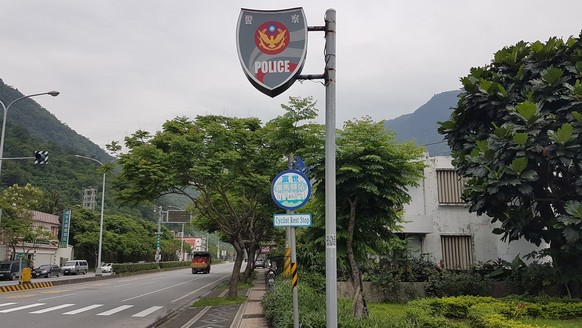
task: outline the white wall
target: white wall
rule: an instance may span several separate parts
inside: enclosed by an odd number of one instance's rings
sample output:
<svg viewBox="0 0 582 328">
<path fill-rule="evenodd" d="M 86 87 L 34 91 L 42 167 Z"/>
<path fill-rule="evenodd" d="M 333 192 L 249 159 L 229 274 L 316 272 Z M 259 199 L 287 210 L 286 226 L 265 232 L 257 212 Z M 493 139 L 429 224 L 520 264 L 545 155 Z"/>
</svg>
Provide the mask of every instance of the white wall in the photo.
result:
<svg viewBox="0 0 582 328">
<path fill-rule="evenodd" d="M 425 159 L 427 166 L 424 170 L 424 176 L 418 187 L 410 188 L 409 193 L 412 197 L 412 202 L 404 207 L 405 212 L 404 219 L 410 222 L 404 223 L 404 233 L 413 234 L 410 243 L 414 248 L 419 249 L 426 253 L 430 253 L 437 263 L 442 259 L 441 240 L 441 235 L 472 235 L 474 256 L 476 263 L 501 258 L 510 262 L 517 254 L 524 255 L 534 250 L 538 250 L 547 246 L 538 247 L 524 240 L 515 241 L 508 244 L 500 240 L 501 236 L 493 234 L 492 229 L 498 226 L 491 223 L 491 218 L 470 213 L 466 206 L 442 206 L 438 204 L 438 195 L 436 169 L 452 168 L 451 157 L 445 156 L 429 157 Z"/>
</svg>

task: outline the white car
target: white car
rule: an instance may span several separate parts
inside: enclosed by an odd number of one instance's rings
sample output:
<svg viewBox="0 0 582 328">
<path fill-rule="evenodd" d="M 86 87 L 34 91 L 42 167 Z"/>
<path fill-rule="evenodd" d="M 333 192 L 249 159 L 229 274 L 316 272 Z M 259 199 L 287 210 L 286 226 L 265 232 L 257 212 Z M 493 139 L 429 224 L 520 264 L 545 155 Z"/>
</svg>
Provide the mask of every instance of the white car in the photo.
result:
<svg viewBox="0 0 582 328">
<path fill-rule="evenodd" d="M 112 273 L 112 263 L 106 263 L 102 265 L 101 269 L 102 273 Z"/>
</svg>

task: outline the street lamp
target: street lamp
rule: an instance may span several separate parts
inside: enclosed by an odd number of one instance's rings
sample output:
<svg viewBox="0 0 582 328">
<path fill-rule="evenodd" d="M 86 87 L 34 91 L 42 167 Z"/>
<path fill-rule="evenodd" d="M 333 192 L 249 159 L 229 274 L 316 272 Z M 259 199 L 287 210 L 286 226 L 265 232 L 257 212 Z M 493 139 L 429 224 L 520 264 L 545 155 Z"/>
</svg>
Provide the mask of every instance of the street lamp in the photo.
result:
<svg viewBox="0 0 582 328">
<path fill-rule="evenodd" d="M 54 97 L 59 95 L 59 91 L 50 91 L 48 92 L 40 93 L 22 96 L 10 102 L 7 106 L 0 100 L 0 104 L 3 109 L 3 115 L 2 130 L 0 140 L 0 178 L 1 176 L 1 172 L 3 159 L 3 155 L 5 135 L 7 116 L 8 111 L 13 104 L 23 99 L 29 98 L 42 95 L 50 95 Z M 0 209 L 0 223 L 1 221 L 2 213 L 2 209 Z"/>
<path fill-rule="evenodd" d="M 95 276 L 102 276 L 101 260 L 102 256 L 102 240 L 103 228 L 104 208 L 105 192 L 106 172 L 103 173 L 102 192 L 101 208 L 100 221 L 99 238 L 98 247 L 98 256 L 97 265 L 95 270 Z M 98 163 L 102 166 L 104 165 L 102 162 L 96 159 L 79 155 L 75 155 L 76 157 L 94 161 Z"/>
<path fill-rule="evenodd" d="M 2 105 L 3 111 L 3 119 L 1 136 L 0 141 L 0 174 L 1 172 L 2 166 L 3 154 L 5 135 L 7 116 L 8 111 L 13 104 L 23 99 L 29 98 L 42 95 L 50 95 L 54 97 L 59 95 L 59 91 L 51 91 L 47 92 L 22 96 L 16 99 L 11 102 L 6 106 L 4 104 L 0 99 L 0 105 Z"/>
</svg>

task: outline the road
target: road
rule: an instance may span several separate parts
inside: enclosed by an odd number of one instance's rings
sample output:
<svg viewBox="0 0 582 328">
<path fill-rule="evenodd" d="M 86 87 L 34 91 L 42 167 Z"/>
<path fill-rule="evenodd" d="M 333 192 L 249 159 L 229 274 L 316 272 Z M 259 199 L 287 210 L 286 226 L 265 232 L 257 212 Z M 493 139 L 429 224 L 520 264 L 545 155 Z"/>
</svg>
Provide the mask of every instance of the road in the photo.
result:
<svg viewBox="0 0 582 328">
<path fill-rule="evenodd" d="M 126 327 L 131 328 L 146 327 L 157 320 L 202 295 L 231 275 L 233 263 L 213 265 L 211 274 L 192 274 L 190 269 L 183 269 L 92 281 L 31 290 L 6 293 L 0 293 L 0 321 L 2 327 L 35 327 L 52 328 L 75 327 Z M 45 280 L 33 279 L 33 282 Z"/>
<path fill-rule="evenodd" d="M 47 278 L 32 278 L 30 283 L 49 282 L 64 281 L 71 280 L 91 278 L 95 276 L 94 272 L 89 272 L 84 275 L 62 275 L 62 274 L 58 277 L 54 276 Z M 18 279 L 13 281 L 7 280 L 0 280 L 0 286 L 19 285 Z M 103 276 L 111 276 L 111 273 L 104 273 Z"/>
</svg>

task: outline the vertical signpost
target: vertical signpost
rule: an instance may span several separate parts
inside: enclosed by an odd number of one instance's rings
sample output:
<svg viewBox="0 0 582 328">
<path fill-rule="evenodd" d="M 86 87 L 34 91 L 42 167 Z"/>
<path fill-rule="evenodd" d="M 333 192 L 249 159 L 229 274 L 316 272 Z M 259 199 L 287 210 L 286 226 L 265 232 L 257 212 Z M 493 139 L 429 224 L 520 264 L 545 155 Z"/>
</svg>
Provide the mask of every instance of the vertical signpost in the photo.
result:
<svg viewBox="0 0 582 328">
<path fill-rule="evenodd" d="M 336 92 L 335 94 L 336 74 L 336 13 L 334 9 L 327 10 L 325 16 L 325 26 L 308 27 L 302 7 L 273 11 L 242 9 L 237 22 L 237 47 L 240 63 L 247 78 L 258 90 L 271 97 L 275 97 L 285 91 L 298 79 L 325 79 L 326 98 L 325 185 L 326 280 L 326 318 L 327 328 L 337 328 L 337 285 L 336 242 L 336 200 L 335 183 L 336 179 L 335 158 Z M 304 65 L 307 49 L 307 31 L 324 31 L 326 40 L 325 53 L 325 74 L 299 76 Z M 294 231 L 288 234 L 288 242 L 294 243 Z M 291 261 L 295 264 L 294 253 Z M 298 318 L 294 325 L 298 328 Z M 287 214 L 293 214 L 291 209 Z"/>
<path fill-rule="evenodd" d="M 277 206 L 287 210 L 288 215 L 274 215 L 274 227 L 289 227 L 290 232 L 291 258 L 291 264 L 290 268 L 293 291 L 293 302 L 294 324 L 295 328 L 299 328 L 298 292 L 297 287 L 298 277 L 296 253 L 295 227 L 300 226 L 309 226 L 311 223 L 311 214 L 294 214 L 293 211 L 305 205 L 309 199 L 311 194 L 311 185 L 309 180 L 305 174 L 297 170 L 289 169 L 278 174 L 274 179 L 272 183 L 271 194 L 273 199 Z"/>
<path fill-rule="evenodd" d="M 65 210 L 63 213 L 61 225 L 61 237 L 59 245 L 60 248 L 66 248 L 68 244 L 69 236 L 70 224 L 71 214 L 71 210 Z"/>
</svg>

